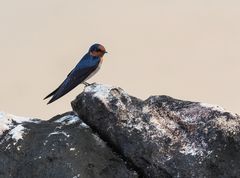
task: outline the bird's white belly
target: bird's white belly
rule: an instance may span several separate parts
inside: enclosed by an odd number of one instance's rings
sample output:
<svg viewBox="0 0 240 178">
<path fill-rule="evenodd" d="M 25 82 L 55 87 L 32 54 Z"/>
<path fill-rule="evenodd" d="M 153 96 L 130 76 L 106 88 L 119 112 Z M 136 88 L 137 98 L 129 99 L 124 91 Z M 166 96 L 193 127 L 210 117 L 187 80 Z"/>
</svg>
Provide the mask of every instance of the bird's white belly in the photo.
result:
<svg viewBox="0 0 240 178">
<path fill-rule="evenodd" d="M 99 70 L 101 67 L 103 59 L 101 59 L 97 68 L 83 81 L 85 81 L 89 79 L 95 75 Z"/>
</svg>

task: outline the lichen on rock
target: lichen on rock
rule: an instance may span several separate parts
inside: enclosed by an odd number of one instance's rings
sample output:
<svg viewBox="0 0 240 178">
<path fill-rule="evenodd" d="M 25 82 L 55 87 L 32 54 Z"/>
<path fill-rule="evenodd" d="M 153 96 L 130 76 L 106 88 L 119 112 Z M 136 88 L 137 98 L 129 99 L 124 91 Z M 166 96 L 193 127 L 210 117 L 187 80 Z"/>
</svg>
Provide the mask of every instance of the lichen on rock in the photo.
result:
<svg viewBox="0 0 240 178">
<path fill-rule="evenodd" d="M 138 169 L 142 171 L 145 177 L 227 177 L 240 175 L 240 116 L 232 113 L 219 106 L 198 102 L 185 101 L 172 98 L 168 96 L 152 96 L 144 101 L 129 95 L 125 91 L 118 87 L 94 84 L 87 87 L 72 103 L 73 110 L 91 127 L 95 128 L 96 132 L 107 142 L 118 150 L 118 152 L 132 162 Z"/>
</svg>

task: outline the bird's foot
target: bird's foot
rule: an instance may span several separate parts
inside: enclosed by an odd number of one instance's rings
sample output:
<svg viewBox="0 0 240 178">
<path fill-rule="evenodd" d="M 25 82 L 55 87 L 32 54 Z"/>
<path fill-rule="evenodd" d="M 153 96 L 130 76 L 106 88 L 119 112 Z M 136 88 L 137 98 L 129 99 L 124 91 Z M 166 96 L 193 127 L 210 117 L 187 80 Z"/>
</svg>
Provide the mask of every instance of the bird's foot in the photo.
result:
<svg viewBox="0 0 240 178">
<path fill-rule="evenodd" d="M 92 85 L 86 82 L 82 82 L 83 85 L 84 83 L 85 87 Z"/>
</svg>

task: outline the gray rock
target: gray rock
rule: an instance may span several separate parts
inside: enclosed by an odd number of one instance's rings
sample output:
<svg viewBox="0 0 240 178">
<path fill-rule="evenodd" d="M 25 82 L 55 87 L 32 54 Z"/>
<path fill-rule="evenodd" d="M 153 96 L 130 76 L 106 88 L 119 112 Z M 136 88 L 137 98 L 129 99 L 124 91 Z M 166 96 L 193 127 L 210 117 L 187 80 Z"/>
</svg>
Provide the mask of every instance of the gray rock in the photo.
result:
<svg viewBox="0 0 240 178">
<path fill-rule="evenodd" d="M 48 121 L 34 120 L 29 120 L 29 118 L 22 118 L 0 113 L 0 178 L 82 178 L 111 178 L 115 177 L 120 178 L 130 177 L 128 178 L 138 177 L 137 173 L 127 168 L 126 163 L 107 146 L 105 142 L 100 139 L 97 135 L 72 112 L 71 112 L 57 116 Z"/>
<path fill-rule="evenodd" d="M 96 84 L 92 84 L 85 89 L 72 103 L 73 110 L 79 115 L 81 119 L 89 125 L 93 129 L 120 154 L 127 160 L 133 164 L 142 176 L 152 178 L 164 177 L 187 178 L 235 178 L 240 177 L 240 119 L 239 115 L 229 112 L 218 106 L 203 103 L 178 100 L 167 96 L 153 96 L 144 101 L 129 95 L 121 89 L 117 87 Z"/>
</svg>

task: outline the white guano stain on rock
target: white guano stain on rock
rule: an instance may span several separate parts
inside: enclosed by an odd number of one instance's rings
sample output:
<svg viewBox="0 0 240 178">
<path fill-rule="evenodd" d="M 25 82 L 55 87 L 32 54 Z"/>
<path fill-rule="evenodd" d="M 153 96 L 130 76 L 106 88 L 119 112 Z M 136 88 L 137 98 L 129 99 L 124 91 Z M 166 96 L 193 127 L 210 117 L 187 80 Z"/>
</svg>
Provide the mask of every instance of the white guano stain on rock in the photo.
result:
<svg viewBox="0 0 240 178">
<path fill-rule="evenodd" d="M 39 120 L 34 120 L 33 118 L 25 117 L 16 116 L 11 114 L 3 113 L 5 112 L 0 112 L 0 136 L 6 131 L 14 128 L 15 123 L 18 124 L 25 122 L 29 122 L 38 123 L 41 121 Z"/>
<path fill-rule="evenodd" d="M 53 135 L 62 134 L 67 137 L 70 137 L 70 135 L 65 132 L 61 131 L 56 131 L 51 133 L 47 136 L 49 137 Z"/>
<path fill-rule="evenodd" d="M 80 121 L 79 117 L 78 116 L 70 115 L 66 115 L 68 116 L 64 116 L 54 122 L 61 123 L 64 125 L 69 125 L 74 124 Z"/>
<path fill-rule="evenodd" d="M 94 95 L 93 96 L 100 99 L 105 106 L 107 106 L 108 102 L 108 98 L 109 94 L 110 91 L 113 87 L 106 85 L 92 85 L 85 87 L 84 92 L 87 93 L 94 93 Z"/>
<path fill-rule="evenodd" d="M 0 143 L 1 145 L 4 141 L 8 141 L 10 139 L 14 140 L 13 145 L 16 145 L 20 139 L 21 140 L 22 140 L 24 135 L 25 135 L 27 130 L 23 125 L 25 125 L 22 123 L 27 122 L 36 123 L 36 124 L 41 122 L 40 120 L 32 119 L 34 118 L 25 117 L 21 117 L 10 114 L 4 113 L 5 112 L 0 112 L 0 137 L 4 132 L 8 132 L 7 133 L 4 137 Z M 11 145 L 7 145 L 6 149 L 10 149 Z M 19 151 L 21 147 L 19 145 L 17 148 L 18 152 Z"/>
<path fill-rule="evenodd" d="M 72 178 L 79 178 L 80 176 L 80 174 L 77 174 L 77 175 Z"/>
<path fill-rule="evenodd" d="M 236 120 L 238 119 L 227 119 L 226 117 L 222 116 L 223 117 L 218 117 L 215 121 L 217 127 L 222 128 L 220 129 L 224 130 L 227 135 L 231 134 L 233 135 L 238 134 L 238 133 L 240 129 L 240 119 Z"/>
<path fill-rule="evenodd" d="M 89 92 L 94 93 L 95 98 L 96 97 L 103 98 L 107 98 L 109 94 L 109 91 L 115 87 L 108 85 L 104 85 L 98 84 L 100 85 L 92 85 L 85 87 L 84 92 L 88 93 Z"/>
<path fill-rule="evenodd" d="M 0 112 L 0 135 L 1 135 L 6 131 L 14 127 L 14 126 L 13 122 L 20 123 L 29 121 L 30 122 L 31 122 L 31 118 L 23 117 L 16 116 L 9 114 L 3 113 L 5 112 Z"/>
<path fill-rule="evenodd" d="M 62 123 L 64 125 L 69 125 L 74 124 L 80 121 L 79 117 L 74 115 L 68 115 L 64 116 L 54 122 L 58 123 Z"/>
<path fill-rule="evenodd" d="M 81 124 L 80 122 L 80 127 L 85 128 L 90 128 L 86 123 L 82 122 Z"/>
<path fill-rule="evenodd" d="M 117 97 L 124 96 L 127 100 L 131 100 L 127 93 L 123 90 L 120 88 L 114 86 L 98 84 L 93 84 L 95 85 L 92 85 L 85 87 L 84 92 L 87 93 L 93 93 L 93 97 L 95 97 L 99 99 L 107 108 L 108 106 L 108 105 L 111 101 Z M 118 108 L 122 109 L 126 109 L 124 104 L 123 104 L 119 99 L 117 103 L 115 103 Z"/>
<path fill-rule="evenodd" d="M 14 146 L 18 141 L 19 140 L 23 139 L 23 136 L 25 128 L 24 128 L 21 124 L 17 126 L 9 132 L 9 134 L 14 141 L 15 139 Z"/>
<path fill-rule="evenodd" d="M 223 107 L 216 105 L 205 103 L 200 103 L 200 106 L 211 109 L 212 110 L 221 112 L 225 112 L 225 109 Z"/>
<path fill-rule="evenodd" d="M 74 124 L 80 122 L 82 123 L 79 124 L 80 128 L 89 128 L 89 126 L 81 120 L 78 116 L 74 115 L 67 115 L 65 116 L 64 116 L 53 122 L 60 123 L 62 124 L 60 125 L 69 125 Z M 63 127 L 59 126 L 61 127 L 56 127 L 60 129 Z"/>
<path fill-rule="evenodd" d="M 75 151 L 75 150 L 74 146 L 73 148 L 70 148 L 70 151 Z"/>
<path fill-rule="evenodd" d="M 205 143 L 201 143 L 203 144 L 199 145 L 193 142 L 194 143 L 189 143 L 185 145 L 182 145 L 182 146 L 179 152 L 183 154 L 188 155 L 197 156 L 195 155 L 201 156 L 208 155 L 212 153 L 212 151 L 210 150 L 207 151 L 207 144 Z"/>
</svg>

